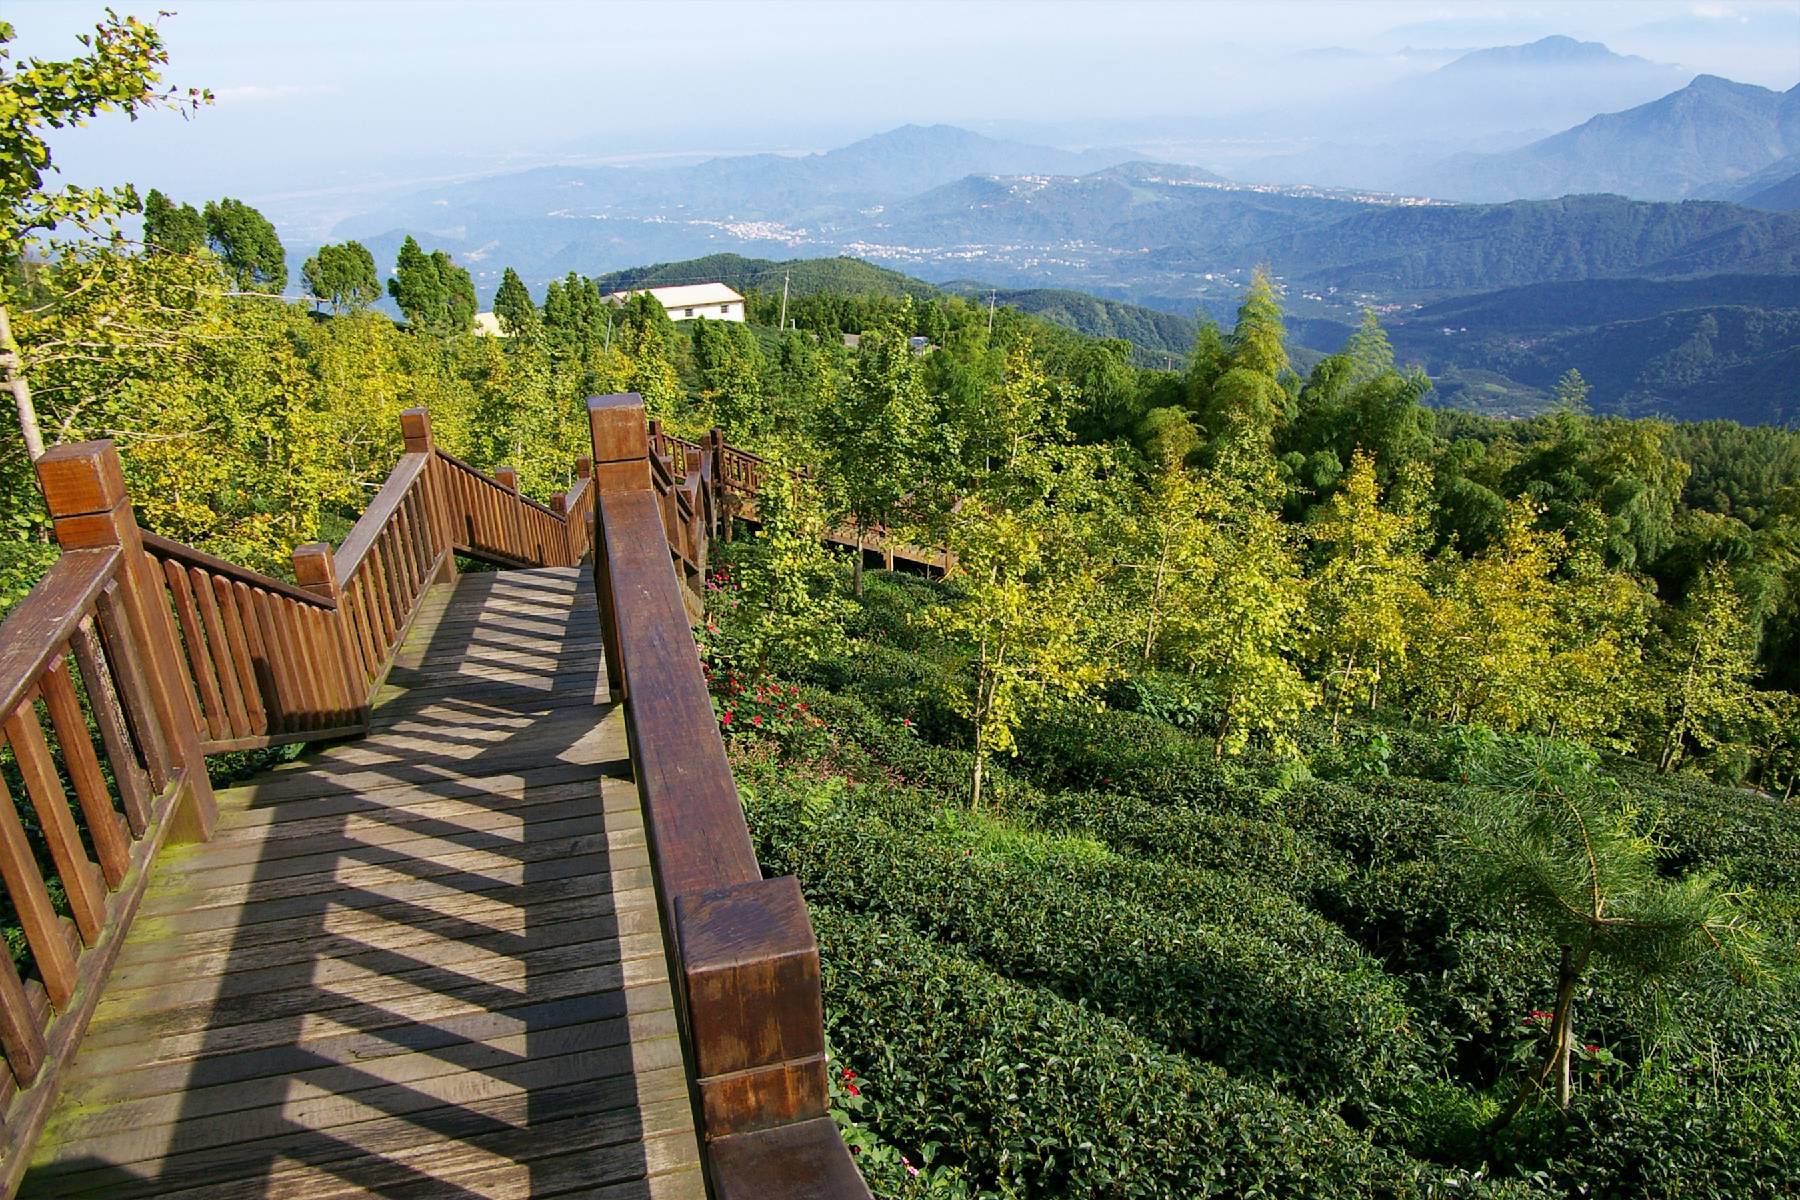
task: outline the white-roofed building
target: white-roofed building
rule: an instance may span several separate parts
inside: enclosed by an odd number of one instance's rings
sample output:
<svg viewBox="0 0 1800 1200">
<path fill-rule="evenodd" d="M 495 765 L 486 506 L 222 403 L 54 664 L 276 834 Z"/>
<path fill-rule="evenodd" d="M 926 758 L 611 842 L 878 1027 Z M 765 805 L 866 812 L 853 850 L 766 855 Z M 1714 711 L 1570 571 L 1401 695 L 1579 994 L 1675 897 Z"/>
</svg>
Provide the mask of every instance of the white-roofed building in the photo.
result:
<svg viewBox="0 0 1800 1200">
<path fill-rule="evenodd" d="M 722 282 L 633 289 L 609 293 L 603 298 L 610 303 L 622 304 L 631 296 L 647 291 L 662 304 L 671 320 L 710 319 L 742 322 L 746 319 L 744 297 Z"/>
</svg>

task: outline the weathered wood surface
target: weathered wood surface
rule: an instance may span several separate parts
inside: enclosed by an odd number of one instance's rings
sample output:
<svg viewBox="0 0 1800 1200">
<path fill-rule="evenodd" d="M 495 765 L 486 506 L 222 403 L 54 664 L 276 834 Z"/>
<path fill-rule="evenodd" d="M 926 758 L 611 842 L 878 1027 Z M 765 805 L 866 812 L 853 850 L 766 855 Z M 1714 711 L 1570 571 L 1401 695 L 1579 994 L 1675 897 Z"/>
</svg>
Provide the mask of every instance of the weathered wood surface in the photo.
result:
<svg viewBox="0 0 1800 1200">
<path fill-rule="evenodd" d="M 640 396 L 623 394 L 589 399 L 594 474 L 596 599 L 611 679 L 624 701 L 631 761 L 646 823 L 647 845 L 675 987 L 677 1021 L 701 1125 L 702 1159 L 712 1197 L 804 1197 L 822 1200 L 868 1200 L 869 1193 L 828 1113 L 819 949 L 796 880 L 762 878 L 688 623 L 687 588 L 703 573 L 711 521 L 703 519 L 702 473 L 688 473 L 677 491 L 664 433 L 647 423 Z"/>
<path fill-rule="evenodd" d="M 427 592 L 377 699 L 367 737 L 316 752 L 220 796 L 213 839 L 169 852 L 158 864 L 27 1173 L 21 1195 L 68 1197 L 602 1197 L 698 1200 L 705 1196 L 645 834 L 629 771 L 623 713 L 607 701 L 594 594 L 587 569 L 558 568 L 470 575 Z"/>
</svg>

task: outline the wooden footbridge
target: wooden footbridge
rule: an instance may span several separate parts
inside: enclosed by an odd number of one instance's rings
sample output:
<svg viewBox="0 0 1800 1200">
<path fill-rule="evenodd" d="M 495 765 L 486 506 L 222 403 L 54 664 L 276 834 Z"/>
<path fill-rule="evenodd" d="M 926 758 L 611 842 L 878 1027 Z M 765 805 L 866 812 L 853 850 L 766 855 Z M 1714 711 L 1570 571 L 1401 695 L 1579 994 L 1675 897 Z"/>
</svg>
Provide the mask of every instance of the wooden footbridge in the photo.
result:
<svg viewBox="0 0 1800 1200">
<path fill-rule="evenodd" d="M 486 476 L 434 446 L 424 411 L 404 414 L 405 455 L 343 545 L 296 549 L 292 585 L 139 530 L 111 443 L 62 445 L 36 464 L 62 557 L 0 627 L 0 716 L 10 757 L 0 762 L 0 882 L 22 940 L 0 964 L 0 1181 L 7 1195 L 54 1197 L 345 1197 L 868 1198 L 828 1112 L 817 945 L 795 880 L 761 878 L 689 631 L 710 542 L 754 503 L 766 467 L 715 433 L 704 445 L 665 437 L 630 394 L 589 401 L 594 455 L 550 507 L 521 496 L 512 471 Z M 300 759 L 215 794 L 206 756 L 296 742 L 315 743 Z M 458 575 L 457 555 L 502 568 Z"/>
</svg>

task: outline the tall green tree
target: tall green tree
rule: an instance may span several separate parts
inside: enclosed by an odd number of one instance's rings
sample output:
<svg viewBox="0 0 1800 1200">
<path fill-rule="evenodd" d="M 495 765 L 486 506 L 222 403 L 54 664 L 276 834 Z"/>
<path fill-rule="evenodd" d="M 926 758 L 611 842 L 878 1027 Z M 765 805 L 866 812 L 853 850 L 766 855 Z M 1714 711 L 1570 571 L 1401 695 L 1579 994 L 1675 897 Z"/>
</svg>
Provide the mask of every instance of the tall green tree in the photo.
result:
<svg viewBox="0 0 1800 1200">
<path fill-rule="evenodd" d="M 535 337 L 542 328 L 542 319 L 525 286 L 516 271 L 510 266 L 504 269 L 502 281 L 496 293 L 493 311 L 502 331 L 511 337 Z"/>
<path fill-rule="evenodd" d="M 28 455 L 35 460 L 45 449 L 10 318 L 12 266 L 22 258 L 29 238 L 67 221 L 90 231 L 99 225 L 111 227 L 121 213 L 137 210 L 137 193 L 128 185 L 112 189 L 69 185 L 54 192 L 45 186 L 45 176 L 56 172 L 48 132 L 78 126 L 99 113 L 118 110 L 129 115 L 162 107 L 190 113 L 213 99 L 210 90 L 159 86 L 169 55 L 156 25 L 109 12 L 93 32 L 79 37 L 83 52 L 67 60 L 23 59 L 14 67 L 10 45 L 17 37 L 12 23 L 0 19 L 0 378 L 13 399 Z"/>
<path fill-rule="evenodd" d="M 968 682 L 951 697 L 954 709 L 971 723 L 974 750 L 970 801 L 976 809 L 983 803 L 988 763 L 994 755 L 1016 751 L 1015 732 L 1024 718 L 1056 700 L 1077 698 L 1105 679 L 1109 669 L 1103 656 L 1095 654 L 1093 612 L 1100 590 L 1097 566 L 1065 514 L 1045 502 L 1000 504 L 983 495 L 967 502 L 953 524 L 949 547 L 956 556 L 959 586 L 947 602 L 927 611 L 925 622 L 968 653 Z"/>
<path fill-rule="evenodd" d="M 862 595 L 863 547 L 871 531 L 896 525 L 921 475 L 917 467 L 933 409 L 924 386 L 920 359 L 912 352 L 904 324 L 896 321 L 865 333 L 836 403 L 822 415 L 821 426 L 832 492 L 837 506 L 855 531 L 856 557 L 853 585 L 857 595 Z"/>
<path fill-rule="evenodd" d="M 208 243 L 219 256 L 236 290 L 244 292 L 257 291 L 279 294 L 286 288 L 288 275 L 285 252 L 272 224 L 255 208 L 235 199 L 227 198 L 216 202 L 208 202 L 203 211 Z"/>
<path fill-rule="evenodd" d="M 1414 628 L 1425 600 L 1422 522 L 1414 512 L 1382 506 L 1372 455 L 1359 451 L 1354 455 L 1343 486 L 1319 512 L 1307 531 L 1324 557 L 1312 581 L 1309 649 L 1318 666 L 1336 734 L 1341 718 L 1362 705 L 1375 706 L 1383 679 L 1399 676 L 1415 646 Z"/>
<path fill-rule="evenodd" d="M 331 306 L 335 313 L 358 312 L 375 303 L 381 297 L 381 286 L 373 256 L 360 242 L 352 240 L 341 244 L 325 245 L 303 265 L 302 277 L 309 295 Z"/>
<path fill-rule="evenodd" d="M 1693 749 L 1704 751 L 1716 748 L 1729 739 L 1733 727 L 1748 717 L 1756 665 L 1757 635 L 1726 565 L 1713 563 L 1705 571 L 1675 617 L 1658 657 L 1656 693 L 1663 701 L 1663 725 L 1658 752 L 1658 772 L 1672 770 Z"/>
<path fill-rule="evenodd" d="M 467 332 L 474 317 L 476 303 L 473 283 L 468 271 L 457 266 L 447 253 L 441 250 L 426 254 L 413 237 L 407 236 L 398 254 L 395 275 L 388 280 L 388 291 L 401 309 L 409 325 L 416 330 L 438 336 Z"/>
<path fill-rule="evenodd" d="M 1285 378 L 1291 373 L 1279 300 L 1265 272 L 1257 270 L 1238 311 L 1236 326 L 1226 343 L 1223 369 L 1199 404 L 1203 425 L 1212 438 L 1248 439 L 1260 445 L 1271 445 L 1277 428 L 1292 416 Z"/>
<path fill-rule="evenodd" d="M 207 239 L 206 225 L 202 214 L 190 204 L 176 204 L 160 191 L 151 188 L 144 202 L 144 241 L 150 253 L 192 254 L 205 247 Z"/>
</svg>

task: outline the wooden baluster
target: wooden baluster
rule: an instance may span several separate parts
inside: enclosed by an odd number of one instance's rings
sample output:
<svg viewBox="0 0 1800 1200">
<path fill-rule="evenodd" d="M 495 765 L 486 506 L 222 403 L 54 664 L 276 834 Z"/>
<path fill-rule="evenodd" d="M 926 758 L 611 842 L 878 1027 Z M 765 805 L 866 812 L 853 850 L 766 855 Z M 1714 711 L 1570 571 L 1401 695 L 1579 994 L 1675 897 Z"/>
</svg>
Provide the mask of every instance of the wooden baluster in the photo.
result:
<svg viewBox="0 0 1800 1200">
<path fill-rule="evenodd" d="M 42 1066 L 46 1050 L 44 1039 L 35 1013 L 9 953 L 0 962 L 0 1047 L 4 1052 L 17 1087 L 21 1089 L 29 1087 L 35 1080 Z"/>
<path fill-rule="evenodd" d="M 562 539 L 561 551 L 564 557 L 557 565 L 572 565 L 578 560 L 573 552 L 572 535 L 570 527 L 568 499 L 565 491 L 552 494 L 550 506 L 553 513 L 559 520 Z"/>
<path fill-rule="evenodd" d="M 154 716 L 156 709 L 141 648 L 133 639 L 118 584 L 115 579 L 104 587 L 96 603 L 96 614 L 106 650 L 107 660 L 113 667 L 123 703 L 122 710 L 133 739 L 140 751 L 153 788 L 160 793 L 178 772 L 177 752 Z"/>
<path fill-rule="evenodd" d="M 273 652 L 266 641 L 255 592 L 243 581 L 234 581 L 231 588 L 233 602 L 247 650 L 247 660 L 255 680 L 255 693 L 261 716 L 262 733 L 278 733 L 283 727 L 284 703 L 273 661 Z"/>
<path fill-rule="evenodd" d="M 222 576 L 214 576 L 211 580 L 215 603 L 223 624 L 232 662 L 235 666 L 249 734 L 260 735 L 268 733 L 268 719 L 262 702 L 261 687 L 255 671 L 255 661 L 237 598 L 236 588 L 244 586 Z"/>
<path fill-rule="evenodd" d="M 381 602 L 384 621 L 389 630 L 385 647 L 389 649 L 397 642 L 404 627 L 404 609 L 398 597 L 398 582 L 389 551 L 388 531 L 384 529 L 376 535 L 370 550 L 371 565 L 374 569 L 371 581 L 375 586 Z"/>
<path fill-rule="evenodd" d="M 161 561 L 150 555 L 149 561 L 163 573 L 168 591 L 166 609 L 171 606 L 179 627 L 179 637 L 172 645 L 177 663 L 187 664 L 183 674 L 196 723 L 203 724 L 214 739 L 226 736 L 220 696 L 209 665 L 186 575 L 180 564 L 171 560 Z"/>
<path fill-rule="evenodd" d="M 363 583 L 366 572 L 360 569 L 344 589 L 343 597 L 352 621 L 362 670 L 358 677 L 359 696 L 363 697 L 362 704 L 367 705 L 366 693 L 370 682 L 379 671 L 383 659 L 376 647 L 378 632 L 373 623 L 372 613 Z"/>
<path fill-rule="evenodd" d="M 392 630 L 384 591 L 379 586 L 377 581 L 380 565 L 378 556 L 372 547 L 358 571 L 357 580 L 365 596 L 365 613 L 369 618 L 377 652 L 375 657 L 376 671 L 386 658 L 388 648 L 392 643 Z"/>
<path fill-rule="evenodd" d="M 280 732 L 287 733 L 302 730 L 306 727 L 307 708 L 303 685 L 297 670 L 291 643 L 285 634 L 284 614 L 281 610 L 280 598 L 256 587 L 252 592 L 262 638 L 275 684 L 275 693 L 279 698 L 281 721 Z"/>
<path fill-rule="evenodd" d="M 77 976 L 75 953 L 57 915 L 11 795 L 0 780 L 0 872 L 19 919 L 52 1005 L 60 1010 L 66 1007 L 75 991 Z"/>
<path fill-rule="evenodd" d="M 220 687 L 233 736 L 246 737 L 252 732 L 232 650 L 225 633 L 224 624 L 217 607 L 210 574 L 198 568 L 189 568 L 188 575 L 205 634 L 205 641 L 215 676 Z"/>
<path fill-rule="evenodd" d="M 6 717 L 4 726 L 7 742 L 12 746 L 26 789 L 83 941 L 90 947 L 98 942 L 105 922 L 104 885 L 83 844 L 33 704 L 28 701 Z"/>
<path fill-rule="evenodd" d="M 121 804 L 132 838 L 142 837 L 149 824 L 149 809 L 146 779 L 123 719 L 111 672 L 94 630 L 94 621 L 90 618 L 82 620 L 71 641 L 93 713 L 120 793 Z"/>
<path fill-rule="evenodd" d="M 292 552 L 293 569 L 299 586 L 334 601 L 337 607 L 328 620 L 342 672 L 344 705 L 353 721 L 365 724 L 368 720 L 363 669 L 355 647 L 356 635 L 352 614 L 337 576 L 335 563 L 329 543 L 307 543 Z"/>
<path fill-rule="evenodd" d="M 87 722 L 64 658 L 58 657 L 44 676 L 40 685 L 62 753 L 64 768 L 74 788 L 108 890 L 118 889 L 130 866 L 129 837 L 113 803 L 90 738 Z"/>
<path fill-rule="evenodd" d="M 398 585 L 398 594 L 402 602 L 399 620 L 403 627 L 410 617 L 422 588 L 421 574 L 415 555 L 411 525 L 407 513 L 406 497 L 402 497 L 389 519 L 388 530 Z"/>
<path fill-rule="evenodd" d="M 733 535 L 731 513 L 725 482 L 725 442 L 723 429 L 715 426 L 708 432 L 707 442 L 712 468 L 710 486 L 711 509 L 716 526 L 711 532 L 725 541 L 731 541 Z"/>
<path fill-rule="evenodd" d="M 59 544 L 69 549 L 119 545 L 123 551 L 118 593 L 130 635 L 141 647 L 154 715 L 184 776 L 186 800 L 171 817 L 171 836 L 179 840 L 206 840 L 216 822 L 216 804 L 201 750 L 198 728 L 177 690 L 179 679 L 169 621 L 157 621 L 150 602 L 162 603 L 125 490 L 122 469 L 111 441 L 67 444 L 53 448 L 34 463 Z"/>
<path fill-rule="evenodd" d="M 494 477 L 506 494 L 502 501 L 505 516 L 504 535 L 511 540 L 505 548 L 505 552 L 516 559 L 529 560 L 531 556 L 527 548 L 527 540 L 516 469 L 509 466 L 501 466 L 495 469 Z"/>
</svg>

